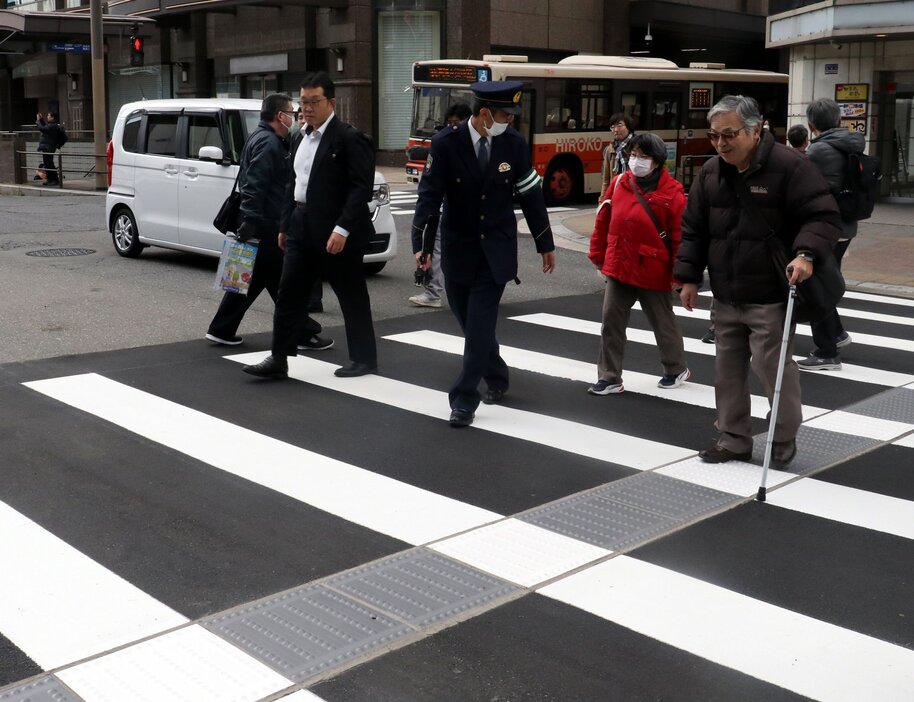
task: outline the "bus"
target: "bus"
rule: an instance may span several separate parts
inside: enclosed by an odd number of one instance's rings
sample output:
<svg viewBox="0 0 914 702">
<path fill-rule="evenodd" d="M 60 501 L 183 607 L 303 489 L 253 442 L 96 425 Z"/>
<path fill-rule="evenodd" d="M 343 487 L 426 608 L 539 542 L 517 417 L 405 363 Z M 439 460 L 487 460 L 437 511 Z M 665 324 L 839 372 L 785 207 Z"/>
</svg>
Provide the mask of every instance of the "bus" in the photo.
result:
<svg viewBox="0 0 914 702">
<path fill-rule="evenodd" d="M 782 142 L 786 133 L 788 75 L 774 72 L 727 68 L 721 64 L 693 63 L 684 69 L 665 59 L 635 56 L 574 55 L 553 64 L 529 63 L 526 56 L 487 55 L 481 60 L 437 60 L 416 62 L 413 67 L 413 111 L 407 148 L 406 179 L 418 182 L 431 137 L 443 127 L 446 109 L 455 103 L 473 104 L 469 85 L 476 81 L 517 80 L 524 82 L 522 112 L 513 123 L 530 143 L 534 167 L 543 179 L 547 203 L 560 206 L 600 191 L 603 150 L 612 140 L 609 121 L 613 114 L 623 112 L 631 118 L 637 131 L 650 131 L 664 139 L 668 149 L 667 169 L 687 187 L 703 163 L 716 153 L 707 137 L 707 111 L 725 94 L 746 94 L 755 98 L 776 137 Z"/>
</svg>

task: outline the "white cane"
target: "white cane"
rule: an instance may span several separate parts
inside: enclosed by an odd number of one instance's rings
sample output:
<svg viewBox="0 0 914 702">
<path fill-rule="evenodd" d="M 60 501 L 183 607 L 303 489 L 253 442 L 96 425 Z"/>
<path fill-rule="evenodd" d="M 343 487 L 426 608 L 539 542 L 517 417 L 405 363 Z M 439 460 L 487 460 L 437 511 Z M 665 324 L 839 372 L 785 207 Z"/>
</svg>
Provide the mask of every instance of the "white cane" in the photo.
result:
<svg viewBox="0 0 914 702">
<path fill-rule="evenodd" d="M 765 448 L 761 481 L 757 496 L 757 501 L 764 502 L 766 498 L 766 489 L 767 477 L 772 455 L 774 435 L 778 412 L 781 389 L 787 354 L 794 304 L 796 296 L 796 284 L 789 285 L 789 292 L 776 379 Z M 791 265 L 787 269 L 788 274 L 792 274 L 793 269 Z"/>
</svg>

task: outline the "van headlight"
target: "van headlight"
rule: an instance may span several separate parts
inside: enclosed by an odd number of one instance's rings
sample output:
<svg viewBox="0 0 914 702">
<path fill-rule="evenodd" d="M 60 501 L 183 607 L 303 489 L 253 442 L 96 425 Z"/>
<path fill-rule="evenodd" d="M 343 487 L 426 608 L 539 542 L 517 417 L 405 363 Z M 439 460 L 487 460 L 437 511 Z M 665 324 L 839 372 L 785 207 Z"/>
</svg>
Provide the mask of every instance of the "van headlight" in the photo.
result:
<svg viewBox="0 0 914 702">
<path fill-rule="evenodd" d="M 373 200 L 380 206 L 388 202 L 390 198 L 390 189 L 388 183 L 382 183 L 374 188 L 373 193 Z"/>
</svg>

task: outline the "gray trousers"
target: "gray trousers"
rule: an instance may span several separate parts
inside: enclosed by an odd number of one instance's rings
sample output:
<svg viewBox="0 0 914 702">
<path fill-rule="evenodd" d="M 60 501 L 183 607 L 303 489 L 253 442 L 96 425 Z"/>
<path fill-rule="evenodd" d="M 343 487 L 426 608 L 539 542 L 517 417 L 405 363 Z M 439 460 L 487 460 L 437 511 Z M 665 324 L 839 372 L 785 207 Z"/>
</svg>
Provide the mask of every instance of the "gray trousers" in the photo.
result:
<svg viewBox="0 0 914 702">
<path fill-rule="evenodd" d="M 598 362 L 598 379 L 621 384 L 626 333 L 632 306 L 638 300 L 654 332 L 664 373 L 677 375 L 686 369 L 682 332 L 672 309 L 672 292 L 647 290 L 607 277 L 602 313 L 601 344 Z"/>
<path fill-rule="evenodd" d="M 787 303 L 731 305 L 715 299 L 715 333 L 716 343 L 715 388 L 717 411 L 716 426 L 720 433 L 719 444 L 728 450 L 739 453 L 751 452 L 753 446 L 751 420 L 749 374 L 750 367 L 758 378 L 770 404 L 773 399 Z M 796 362 L 792 360 L 795 325 L 790 331 L 786 362 L 779 403 L 779 410 L 774 433 L 774 441 L 781 442 L 794 439 L 802 420 L 800 384 L 800 373 Z"/>
</svg>

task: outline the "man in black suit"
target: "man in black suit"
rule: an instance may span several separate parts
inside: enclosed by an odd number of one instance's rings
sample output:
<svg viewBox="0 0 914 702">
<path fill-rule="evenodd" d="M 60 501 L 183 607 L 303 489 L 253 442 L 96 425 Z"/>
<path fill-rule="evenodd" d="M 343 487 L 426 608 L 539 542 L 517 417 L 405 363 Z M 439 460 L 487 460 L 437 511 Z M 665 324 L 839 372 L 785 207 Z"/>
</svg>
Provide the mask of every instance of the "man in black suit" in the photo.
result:
<svg viewBox="0 0 914 702">
<path fill-rule="evenodd" d="M 481 398 L 485 404 L 501 403 L 509 387 L 508 367 L 500 356 L 495 334 L 499 303 L 508 280 L 517 280 L 517 223 L 513 202 L 516 193 L 538 252 L 542 255 L 544 273 L 551 273 L 555 266 L 554 244 L 541 186 L 541 178 L 531 166 L 530 148 L 522 136 L 509 125 L 520 111 L 523 84 L 518 81 L 491 81 L 471 84 L 474 97 L 472 118 L 454 128 L 446 128 L 432 138 L 430 152 L 419 187 L 412 233 L 413 248 L 419 263 L 422 251 L 423 231 L 445 201 L 440 223 L 442 268 L 449 303 L 465 335 L 463 370 L 450 390 L 450 426 L 461 427 L 471 424 Z M 483 399 L 477 386 L 483 378 L 489 387 Z M 427 256 L 422 266 L 428 269 L 431 256 Z M 425 239 L 426 254 L 432 245 Z"/>
<path fill-rule="evenodd" d="M 313 283 L 321 277 L 328 282 L 339 300 L 344 320 L 351 364 L 334 371 L 338 377 L 353 377 L 377 372 L 376 346 L 367 287 L 362 262 L 373 231 L 368 204 L 372 195 L 374 172 L 374 153 L 370 138 L 334 116 L 335 97 L 334 84 L 323 71 L 308 75 L 300 87 L 300 104 L 308 127 L 295 138 L 292 151 L 294 178 L 288 185 L 278 241 L 285 254 L 275 311 L 271 355 L 258 364 L 243 367 L 244 372 L 263 378 L 285 378 L 288 374 L 287 357 L 295 355 Z"/>
</svg>

